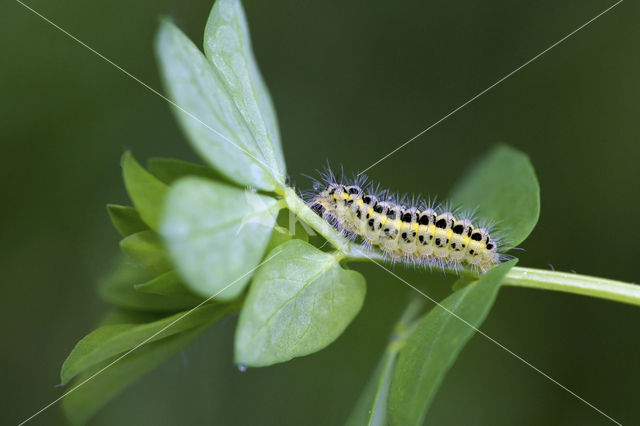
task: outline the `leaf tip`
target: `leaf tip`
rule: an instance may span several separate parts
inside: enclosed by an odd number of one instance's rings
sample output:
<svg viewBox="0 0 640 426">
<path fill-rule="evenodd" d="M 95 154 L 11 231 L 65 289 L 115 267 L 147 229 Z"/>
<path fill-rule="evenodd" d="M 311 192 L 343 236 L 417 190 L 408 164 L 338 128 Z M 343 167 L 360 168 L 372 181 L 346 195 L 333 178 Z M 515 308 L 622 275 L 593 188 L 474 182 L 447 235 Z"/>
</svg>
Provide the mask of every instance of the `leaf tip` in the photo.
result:
<svg viewBox="0 0 640 426">
<path fill-rule="evenodd" d="M 120 162 L 122 168 L 124 169 L 128 163 L 129 164 L 132 160 L 136 161 L 132 154 L 130 150 L 127 150 L 122 154 Z"/>
</svg>

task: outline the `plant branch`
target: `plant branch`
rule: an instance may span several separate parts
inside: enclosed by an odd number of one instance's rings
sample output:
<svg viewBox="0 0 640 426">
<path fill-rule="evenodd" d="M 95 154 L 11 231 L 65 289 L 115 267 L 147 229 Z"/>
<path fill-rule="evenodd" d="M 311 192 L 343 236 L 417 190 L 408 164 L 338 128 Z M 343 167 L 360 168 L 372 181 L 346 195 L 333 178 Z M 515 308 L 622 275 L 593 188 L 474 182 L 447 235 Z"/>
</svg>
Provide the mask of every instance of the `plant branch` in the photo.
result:
<svg viewBox="0 0 640 426">
<path fill-rule="evenodd" d="M 600 298 L 640 306 L 640 285 L 630 284 L 608 279 L 564 272 L 521 267 L 514 267 L 505 277 L 503 285 L 558 291 Z"/>
<path fill-rule="evenodd" d="M 296 193 L 294 189 L 286 187 L 282 194 L 289 209 L 293 213 L 321 235 L 350 260 L 386 260 L 385 256 L 380 252 L 355 243 L 347 238 L 309 208 L 306 204 Z"/>
</svg>

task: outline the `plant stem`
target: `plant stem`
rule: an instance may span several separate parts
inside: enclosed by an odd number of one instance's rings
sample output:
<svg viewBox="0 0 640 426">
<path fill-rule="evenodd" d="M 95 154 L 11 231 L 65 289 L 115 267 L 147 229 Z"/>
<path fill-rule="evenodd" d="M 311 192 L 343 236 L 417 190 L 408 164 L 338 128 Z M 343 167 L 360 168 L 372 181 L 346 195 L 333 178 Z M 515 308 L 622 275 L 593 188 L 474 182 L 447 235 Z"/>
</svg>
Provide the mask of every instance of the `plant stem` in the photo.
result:
<svg viewBox="0 0 640 426">
<path fill-rule="evenodd" d="M 520 267 L 514 267 L 505 277 L 503 285 L 558 291 L 600 298 L 640 306 L 640 285 L 630 284 L 608 279 L 570 273 Z M 289 209 L 344 254 L 344 258 L 353 261 L 389 261 L 387 257 L 379 251 L 354 243 L 336 230 L 328 223 L 309 208 L 298 196 L 293 188 L 284 188 L 282 194 Z M 463 270 L 459 271 L 445 268 L 448 273 L 478 277 L 472 272 Z"/>
<path fill-rule="evenodd" d="M 290 188 L 284 188 L 283 195 L 289 209 L 293 213 L 321 235 L 337 249 L 344 253 L 345 257 L 351 260 L 385 260 L 385 256 L 380 252 L 352 242 L 309 208 L 304 201 L 299 198 L 294 189 Z"/>
<path fill-rule="evenodd" d="M 571 273 L 521 267 L 514 267 L 505 277 L 503 285 L 559 291 L 583 295 L 640 306 L 640 285 L 629 284 L 613 280 Z"/>
</svg>

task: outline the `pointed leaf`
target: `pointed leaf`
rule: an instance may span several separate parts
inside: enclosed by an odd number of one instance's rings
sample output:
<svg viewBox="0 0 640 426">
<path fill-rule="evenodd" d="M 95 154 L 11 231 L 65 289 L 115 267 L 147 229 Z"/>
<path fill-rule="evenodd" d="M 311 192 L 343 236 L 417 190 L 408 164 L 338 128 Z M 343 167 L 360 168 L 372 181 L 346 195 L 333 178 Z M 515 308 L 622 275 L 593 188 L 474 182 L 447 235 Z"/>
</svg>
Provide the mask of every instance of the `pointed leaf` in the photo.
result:
<svg viewBox="0 0 640 426">
<path fill-rule="evenodd" d="M 161 24 L 156 43 L 156 50 L 160 63 L 162 75 L 170 97 L 176 104 L 174 111 L 188 139 L 205 161 L 231 180 L 242 185 L 247 185 L 266 190 L 273 190 L 277 184 L 284 183 L 284 170 L 280 170 L 273 150 L 260 134 L 253 133 L 261 123 L 249 123 L 236 104 L 235 96 L 246 97 L 241 91 L 245 88 L 231 88 L 224 78 L 202 53 L 174 24 L 165 20 Z M 237 63 L 231 63 L 227 65 L 235 70 Z"/>
<path fill-rule="evenodd" d="M 288 229 L 278 225 L 275 225 L 264 253 L 269 253 L 275 248 L 288 241 L 293 238 L 289 235 L 289 231 Z"/>
<path fill-rule="evenodd" d="M 468 173 L 462 178 L 453 191 L 451 199 L 457 205 L 470 209 L 477 209 L 477 214 L 479 218 L 488 222 L 496 222 L 496 227 L 504 236 L 501 250 L 503 251 L 516 246 L 526 239 L 537 223 L 540 210 L 540 194 L 539 185 L 532 165 L 527 155 L 515 149 L 505 145 L 500 145 L 494 149 L 484 158 Z"/>
<path fill-rule="evenodd" d="M 137 211 L 134 207 L 117 205 L 113 204 L 108 204 L 107 209 L 111 220 L 114 226 L 122 236 L 127 236 L 137 232 L 149 229 L 142 219 Z"/>
<path fill-rule="evenodd" d="M 235 359 L 237 363 L 252 366 L 266 366 L 318 351 L 337 339 L 361 308 L 365 295 L 365 281 L 363 276 L 357 272 L 343 269 L 334 255 L 323 252 L 309 244 L 297 239 L 293 239 L 279 246 L 270 253 L 269 257 L 276 255 L 272 260 L 260 267 L 254 279 L 240 316 L 235 339 Z"/>
<path fill-rule="evenodd" d="M 107 312 L 99 322 L 98 327 L 110 325 L 125 324 L 140 324 L 147 323 L 162 319 L 167 313 L 159 313 L 143 311 L 131 310 L 117 308 Z"/>
<path fill-rule="evenodd" d="M 277 220 L 265 252 L 269 253 L 276 247 L 292 239 L 299 239 L 308 243 L 308 234 L 304 227 L 302 222 L 295 217 L 289 210 L 282 210 L 278 216 Z"/>
<path fill-rule="evenodd" d="M 61 371 L 61 380 L 64 385 L 77 375 L 114 356 L 125 352 L 142 344 L 147 344 L 196 327 L 206 323 L 210 323 L 220 318 L 230 311 L 229 305 L 208 304 L 190 311 L 177 313 L 168 317 L 145 324 L 119 324 L 102 326 L 93 331 L 78 342 L 63 364 Z"/>
<path fill-rule="evenodd" d="M 374 426 L 386 426 L 388 422 L 387 408 L 389 391 L 397 357 L 407 338 L 411 333 L 416 322 L 416 318 L 423 309 L 423 299 L 415 297 L 409 304 L 398 321 L 395 325 L 383 356 L 351 413 L 346 423 L 347 426 L 359 426 L 363 425 Z"/>
<path fill-rule="evenodd" d="M 160 237 L 153 231 L 142 231 L 128 236 L 121 240 L 120 245 L 122 251 L 138 265 L 156 275 L 162 274 L 172 269 L 171 263 L 167 256 Z"/>
<path fill-rule="evenodd" d="M 130 197 L 141 217 L 148 226 L 154 230 L 158 229 L 164 198 L 167 192 L 168 188 L 165 184 L 161 182 L 148 172 L 135 160 L 131 153 L 127 152 L 123 156 L 121 161 L 125 186 Z"/>
<path fill-rule="evenodd" d="M 452 291 L 457 291 L 473 283 L 478 279 L 472 276 L 463 276 L 456 280 L 452 286 Z"/>
<path fill-rule="evenodd" d="M 148 171 L 165 184 L 170 185 L 175 181 L 182 177 L 189 176 L 196 176 L 219 181 L 226 181 L 226 178 L 219 174 L 213 169 L 209 167 L 180 160 L 168 158 L 162 158 L 156 157 L 148 160 L 147 165 Z"/>
<path fill-rule="evenodd" d="M 154 279 L 152 274 L 128 262 L 120 261 L 109 275 L 99 283 L 98 291 L 102 299 L 108 302 L 116 305 L 120 308 L 153 312 L 174 312 L 195 306 L 198 300 L 192 296 L 174 296 L 170 297 L 153 294 L 144 293 L 133 289 L 136 284 L 144 283 Z"/>
<path fill-rule="evenodd" d="M 248 25 L 242 5 L 239 0 L 217 0 L 212 9 L 204 33 L 204 50 L 207 57 L 232 94 L 236 107 L 240 111 L 256 142 L 264 152 L 272 152 L 278 168 L 284 177 L 286 171 L 276 114 L 271 97 L 259 70 L 252 48 Z"/>
<path fill-rule="evenodd" d="M 167 198 L 164 218 L 161 231 L 172 259 L 180 275 L 189 289 L 199 295 L 209 297 L 222 291 L 216 298 L 222 300 L 233 299 L 241 293 L 251 277 L 250 271 L 259 263 L 262 258 L 274 225 L 278 209 L 276 199 L 201 178 L 188 177 L 181 179 L 173 185 Z"/>
<path fill-rule="evenodd" d="M 453 293 L 442 302 L 440 306 L 436 306 L 419 321 L 400 353 L 393 377 L 389 397 L 389 408 L 392 424 L 405 426 L 422 425 L 430 404 L 447 372 L 465 345 L 475 332 L 473 327 L 478 328 L 483 322 L 494 302 L 503 278 L 516 263 L 517 258 L 506 263 L 496 266 L 480 277 L 477 282 Z"/>
<path fill-rule="evenodd" d="M 346 423 L 346 426 L 387 426 L 387 399 L 395 364 L 397 357 L 397 352 L 386 350 L 374 373 L 367 384 L 364 391 L 358 401 Z"/>
<path fill-rule="evenodd" d="M 179 351 L 207 328 L 209 323 L 194 329 L 142 346 L 120 360 L 112 364 L 119 356 L 114 357 L 96 366 L 78 379 L 73 386 L 82 385 L 70 393 L 62 400 L 63 409 L 68 419 L 74 424 L 83 424 L 110 400 L 116 396 L 128 386 Z"/>
<path fill-rule="evenodd" d="M 175 270 L 171 270 L 149 281 L 133 285 L 136 290 L 144 293 L 155 294 L 166 296 L 185 296 L 192 297 L 194 301 L 203 300 L 198 298 L 185 287 Z"/>
</svg>

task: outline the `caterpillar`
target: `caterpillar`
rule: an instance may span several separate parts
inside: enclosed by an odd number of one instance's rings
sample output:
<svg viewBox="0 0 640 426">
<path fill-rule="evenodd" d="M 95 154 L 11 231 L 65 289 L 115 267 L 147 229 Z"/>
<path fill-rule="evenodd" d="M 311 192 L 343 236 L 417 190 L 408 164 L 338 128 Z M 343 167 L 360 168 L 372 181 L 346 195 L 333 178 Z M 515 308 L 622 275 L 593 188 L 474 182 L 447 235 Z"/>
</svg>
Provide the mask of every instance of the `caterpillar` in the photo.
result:
<svg viewBox="0 0 640 426">
<path fill-rule="evenodd" d="M 499 253 L 499 245 L 498 238 L 492 238 L 488 228 L 475 226 L 471 218 L 458 216 L 444 207 L 435 206 L 430 203 L 413 203 L 409 206 L 403 205 L 405 199 L 398 200 L 388 196 L 386 192 L 381 193 L 369 187 L 366 192 L 360 184 L 346 185 L 337 182 L 329 172 L 323 183 L 316 182 L 316 190 L 310 198 L 309 205 L 318 214 L 344 234 L 354 238 L 360 237 L 365 244 L 378 247 L 393 260 L 438 267 L 447 267 L 457 270 L 464 265 L 483 273 L 506 258 L 508 256 Z"/>
</svg>

